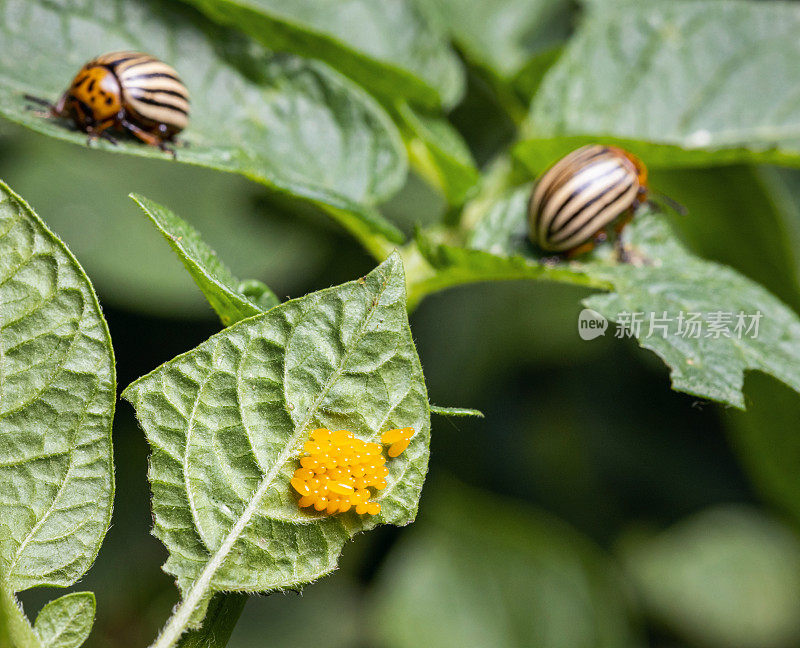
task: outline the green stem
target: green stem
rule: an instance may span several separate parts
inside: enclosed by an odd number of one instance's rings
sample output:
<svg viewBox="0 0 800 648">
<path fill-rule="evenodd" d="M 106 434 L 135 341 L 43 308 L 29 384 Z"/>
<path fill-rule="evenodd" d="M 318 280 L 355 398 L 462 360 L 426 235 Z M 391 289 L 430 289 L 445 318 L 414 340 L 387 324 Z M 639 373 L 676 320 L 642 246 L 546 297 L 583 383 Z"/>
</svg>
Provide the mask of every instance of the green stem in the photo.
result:
<svg viewBox="0 0 800 648">
<path fill-rule="evenodd" d="M 176 644 L 177 648 L 224 648 L 227 644 L 248 598 L 248 594 L 236 593 L 225 593 L 215 595 L 209 604 L 208 609 L 201 628 L 186 633 Z"/>
<path fill-rule="evenodd" d="M 465 204 L 457 223 L 452 227 L 444 228 L 437 232 L 438 242 L 462 245 L 469 234 L 490 208 L 507 190 L 521 180 L 511 159 L 506 156 L 501 156 L 491 163 L 487 172 L 483 178 L 477 195 Z M 407 285 L 407 302 L 409 312 L 413 311 L 416 307 L 428 294 L 455 286 L 459 284 L 476 282 L 475 278 L 456 273 L 441 272 L 429 264 L 420 252 L 416 244 L 412 242 L 405 246 L 401 251 L 406 273 Z M 507 279 L 518 278 L 514 276 L 485 277 L 486 280 Z"/>
<path fill-rule="evenodd" d="M 20 606 L 14 595 L 5 588 L 4 584 L 0 582 L 0 638 L 2 645 L 9 645 L 13 648 L 43 648 L 31 625 Z"/>
</svg>

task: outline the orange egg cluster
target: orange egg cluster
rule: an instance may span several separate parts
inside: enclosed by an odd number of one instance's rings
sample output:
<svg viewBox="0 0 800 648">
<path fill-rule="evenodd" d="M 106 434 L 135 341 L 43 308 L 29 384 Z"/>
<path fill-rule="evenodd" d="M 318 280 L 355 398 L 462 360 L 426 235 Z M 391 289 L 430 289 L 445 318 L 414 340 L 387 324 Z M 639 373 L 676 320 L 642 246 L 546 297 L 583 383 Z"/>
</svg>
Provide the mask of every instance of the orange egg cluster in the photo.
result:
<svg viewBox="0 0 800 648">
<path fill-rule="evenodd" d="M 364 442 L 345 430 L 331 431 L 322 427 L 311 432 L 310 439 L 304 446 L 305 455 L 299 459 L 301 467 L 296 470 L 290 484 L 300 496 L 299 507 L 313 506 L 315 510 L 329 514 L 348 511 L 353 507 L 358 514 L 377 515 L 380 511 L 380 503 L 368 501 L 372 494 L 370 488 L 380 490 L 386 487 L 386 478 L 389 472 L 379 444 Z M 390 457 L 396 457 L 406 449 L 414 432 L 411 427 L 400 430 L 390 430 L 383 434 L 381 440 L 390 446 L 388 453 Z"/>
</svg>

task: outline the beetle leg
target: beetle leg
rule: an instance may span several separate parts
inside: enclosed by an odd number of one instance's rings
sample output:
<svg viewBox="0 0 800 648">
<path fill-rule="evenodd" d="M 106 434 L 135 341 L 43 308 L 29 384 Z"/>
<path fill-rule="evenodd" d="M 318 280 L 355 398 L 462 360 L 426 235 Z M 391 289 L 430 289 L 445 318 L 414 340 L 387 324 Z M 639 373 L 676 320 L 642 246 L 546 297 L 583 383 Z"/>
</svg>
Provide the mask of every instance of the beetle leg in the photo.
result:
<svg viewBox="0 0 800 648">
<path fill-rule="evenodd" d="M 591 240 L 583 244 L 566 252 L 566 256 L 568 260 L 571 260 L 575 257 L 589 252 L 595 247 L 597 240 Z"/>
<path fill-rule="evenodd" d="M 616 221 L 614 228 L 616 234 L 619 235 L 622 231 L 632 220 L 635 214 L 635 208 L 632 207 L 620 218 Z"/>
<path fill-rule="evenodd" d="M 628 249 L 619 237 L 615 241 L 615 251 L 618 262 L 623 263 L 630 263 L 631 259 L 631 255 Z"/>
<path fill-rule="evenodd" d="M 25 100 L 34 104 L 44 107 L 48 109 L 46 112 L 37 110 L 34 110 L 33 106 L 27 106 L 26 108 L 38 116 L 43 117 L 55 116 L 55 110 L 56 106 L 49 101 L 45 99 L 31 95 L 25 94 L 23 96 Z"/>
<path fill-rule="evenodd" d="M 102 138 L 110 142 L 111 144 L 116 145 L 118 144 L 118 140 L 110 134 L 108 130 L 104 130 L 99 133 L 99 134 Z"/>
<path fill-rule="evenodd" d="M 46 118 L 55 117 L 63 117 L 63 109 L 61 109 L 56 105 L 45 99 L 30 94 L 26 94 L 22 97 L 27 101 L 47 109 L 46 111 L 38 110 L 31 105 L 26 106 L 26 109 L 30 111 L 38 117 Z"/>
<path fill-rule="evenodd" d="M 88 138 L 87 145 L 91 146 L 92 143 L 101 137 L 108 140 L 113 144 L 117 144 L 116 140 L 105 130 L 114 125 L 116 119 L 112 118 L 91 127 L 87 128 Z"/>
<path fill-rule="evenodd" d="M 169 147 L 165 141 L 161 138 L 140 128 L 127 120 L 123 119 L 119 121 L 121 125 L 128 130 L 135 136 L 144 142 L 152 146 L 155 146 L 164 151 L 172 154 L 173 158 L 177 158 L 175 151 Z"/>
<path fill-rule="evenodd" d="M 541 264 L 549 268 L 557 266 L 563 259 L 563 257 L 558 255 L 550 255 L 552 256 L 542 257 L 538 260 Z"/>
<path fill-rule="evenodd" d="M 158 145 L 161 150 L 170 154 L 174 160 L 177 160 L 177 153 L 174 147 L 169 146 L 166 141 L 161 141 Z"/>
</svg>

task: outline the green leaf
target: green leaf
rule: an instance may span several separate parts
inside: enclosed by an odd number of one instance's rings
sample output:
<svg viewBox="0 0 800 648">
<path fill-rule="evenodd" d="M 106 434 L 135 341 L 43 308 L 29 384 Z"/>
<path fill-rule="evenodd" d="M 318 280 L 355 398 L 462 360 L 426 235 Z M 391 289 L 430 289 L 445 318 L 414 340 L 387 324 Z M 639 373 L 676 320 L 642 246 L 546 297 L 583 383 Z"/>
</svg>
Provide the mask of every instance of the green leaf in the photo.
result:
<svg viewBox="0 0 800 648">
<path fill-rule="evenodd" d="M 537 55 L 558 46 L 569 34 L 571 24 L 573 4 L 566 0 L 484 0 L 480 2 L 469 0 L 421 0 L 422 5 L 436 16 L 440 24 L 446 27 L 469 61 L 502 79 L 510 81 Z"/>
<path fill-rule="evenodd" d="M 203 242 L 199 234 L 193 227 L 164 207 L 144 197 L 131 194 L 131 198 L 139 205 L 158 229 L 178 256 L 225 326 L 258 314 L 278 304 L 279 300 L 265 285 L 258 282 L 242 282 L 234 277 L 230 271 L 211 249 Z M 245 295 L 242 288 L 256 297 L 252 300 Z"/>
<path fill-rule="evenodd" d="M 152 447 L 150 473 L 156 534 L 171 553 L 164 569 L 176 577 L 184 599 L 154 646 L 172 646 L 214 591 L 263 592 L 302 586 L 332 571 L 344 543 L 355 534 L 381 523 L 406 524 L 413 520 L 427 466 L 430 422 L 424 379 L 408 325 L 402 264 L 396 252 L 373 272 L 359 280 L 284 303 L 262 315 L 239 322 L 133 383 L 122 395 L 131 402 Z M 417 432 L 407 452 L 390 464 L 389 487 L 380 493 L 381 515 L 367 518 L 351 513 L 325 517 L 299 509 L 288 485 L 301 447 L 311 429 L 323 427 L 347 429 L 362 438 L 376 439 L 388 427 L 412 427 Z"/>
<path fill-rule="evenodd" d="M 21 198 L 0 181 L 0 417 L 0 517 L 10 533 L 0 544 L 0 562 L 5 562 L 6 586 L 10 593 L 41 586 L 70 586 L 88 570 L 98 551 L 109 524 L 114 490 L 111 439 L 111 427 L 116 396 L 113 354 L 108 330 L 90 283 L 73 256 Z"/>
<path fill-rule="evenodd" d="M 155 163 L 148 159 L 93 150 L 39 135 L 9 122 L 0 122 L 0 148 L 9 152 L 0 158 L 0 177 L 5 177 L 43 213 L 48 214 L 48 223 L 71 248 L 104 301 L 104 306 L 171 317 L 207 318 L 210 311 L 205 298 L 174 253 L 148 219 L 128 197 L 132 190 L 165 205 L 191 223 L 218 255 L 232 267 L 236 276 L 267 279 L 287 294 L 302 295 L 307 282 L 332 262 L 332 256 L 342 244 L 342 237 L 327 225 L 316 207 L 288 200 L 265 200 L 264 187 L 239 176 L 184 164 Z M 97 178 L 103 178 L 102 190 L 98 190 Z"/>
<path fill-rule="evenodd" d="M 304 56 L 323 60 L 364 86 L 385 97 L 402 97 L 431 108 L 454 106 L 464 91 L 464 72 L 457 58 L 450 48 L 445 37 L 426 22 L 411 0 L 341 0 L 337 2 L 318 0 L 189 0 L 193 4 L 220 22 L 234 25 L 252 36 L 271 49 L 296 53 Z"/>
<path fill-rule="evenodd" d="M 178 69 L 192 96 L 191 123 L 180 139 L 188 145 L 178 149 L 178 161 L 240 173 L 277 191 L 335 210 L 344 211 L 371 235 L 402 241 L 401 233 L 372 207 L 401 187 L 406 174 L 406 162 L 399 133 L 381 107 L 361 89 L 323 64 L 284 55 L 274 55 L 239 34 L 219 28 L 193 10 L 165 0 L 119 0 L 83 2 L 72 0 L 56 5 L 46 0 L 0 0 L 0 31 L 4 45 L 0 53 L 0 115 L 47 135 L 85 145 L 86 136 L 69 128 L 66 122 L 45 117 L 29 109 L 24 93 L 55 101 L 81 66 L 99 52 L 135 48 L 162 58 Z M 102 140 L 96 143 L 99 148 L 167 160 L 165 153 L 125 136 L 116 146 Z"/>
<path fill-rule="evenodd" d="M 651 539 L 630 538 L 622 546 L 622 558 L 650 614 L 685 639 L 689 644 L 723 648 L 788 648 L 800 642 L 800 544 L 791 530 L 755 510 L 742 506 L 727 506 L 704 511 L 680 523 Z"/>
<path fill-rule="evenodd" d="M 590 135 L 561 135 L 549 137 L 528 137 L 516 144 L 512 150 L 514 157 L 533 173 L 538 175 L 566 154 L 584 145 L 596 143 L 600 140 L 605 144 L 618 146 L 633 153 L 646 162 L 648 169 L 688 169 L 744 163 L 768 163 L 787 166 L 799 166 L 800 157 L 792 151 L 775 148 L 750 148 L 746 145 L 708 149 L 691 146 L 687 143 L 681 144 L 667 144 L 660 142 L 637 140 L 598 132 Z"/>
<path fill-rule="evenodd" d="M 0 180 L 0 434 L 0 564 L 0 625 L 17 648 L 40 648 L 40 642 L 15 599 L 15 593 L 36 586 L 70 586 L 86 572 L 96 556 L 109 524 L 114 490 L 111 431 L 116 394 L 113 354 L 109 334 L 90 282 L 71 253 L 19 196 Z M 68 634 L 75 637 L 87 635 L 93 621 L 82 616 L 83 626 Z M 50 610 L 64 609 L 62 598 Z"/>
<path fill-rule="evenodd" d="M 800 415 L 800 397 L 789 389 L 766 376 L 754 375 L 748 377 L 746 385 L 748 397 L 746 412 L 731 412 L 724 419 L 733 449 L 754 486 L 766 500 L 784 511 L 796 521 L 800 520 L 800 476 L 797 467 L 800 462 L 800 446 L 796 433 L 796 424 Z"/>
<path fill-rule="evenodd" d="M 82 645 L 89 635 L 94 621 L 95 611 L 95 599 L 94 594 L 87 592 L 77 592 L 63 596 L 48 603 L 39 613 L 33 628 L 45 648 L 77 648 Z"/>
<path fill-rule="evenodd" d="M 800 9 L 795 3 L 700 0 L 589 0 L 584 20 L 555 66 L 548 72 L 533 102 L 529 116 L 528 137 L 543 141 L 524 143 L 517 153 L 535 168 L 541 168 L 536 160 L 538 148 L 550 148 L 551 159 L 565 151 L 557 140 L 571 135 L 595 139 L 619 138 L 650 142 L 634 149 L 648 164 L 713 165 L 739 160 L 782 161 L 800 165 L 800 106 L 792 94 L 800 81 L 800 70 L 795 63 L 800 53 Z M 572 140 L 571 147 L 587 140 Z"/>
<path fill-rule="evenodd" d="M 438 244 L 421 237 L 420 248 L 440 271 L 423 290 L 437 289 L 469 281 L 505 279 L 545 279 L 609 289 L 613 292 L 591 296 L 582 303 L 614 322 L 631 321 L 631 313 L 641 313 L 642 326 L 633 331 L 641 346 L 657 353 L 669 367 L 673 389 L 743 408 L 742 388 L 745 370 L 757 369 L 774 376 L 800 393 L 800 318 L 765 289 L 731 269 L 693 256 L 677 241 L 659 213 L 651 206 L 642 209 L 626 232 L 626 244 L 631 248 L 634 263 L 617 263 L 608 245 L 579 260 L 550 264 L 527 242 L 527 200 L 530 189 L 523 186 L 493 206 L 475 229 L 466 248 Z M 679 314 L 699 313 L 701 323 L 700 338 L 679 334 Z M 735 334 L 736 318 L 744 312 L 746 326 L 761 312 L 757 336 Z M 731 336 L 716 337 L 711 323 L 719 312 L 733 314 L 728 327 Z M 655 325 L 667 313 L 666 329 L 650 328 L 651 314 Z"/>
<path fill-rule="evenodd" d="M 450 205 L 461 205 L 470 195 L 480 179 L 480 174 L 468 148 L 458 132 L 445 118 L 414 110 L 411 106 L 404 102 L 397 102 L 396 109 L 398 120 L 402 124 L 410 159 L 419 173 L 441 191 Z"/>
<path fill-rule="evenodd" d="M 458 484 L 437 492 L 435 499 L 427 498 L 421 519 L 394 550 L 379 576 L 375 591 L 375 612 L 370 626 L 377 637 L 368 643 L 393 648 L 432 646 L 439 648 L 513 648 L 530 645 L 539 648 L 593 648 L 639 646 L 628 617 L 625 587 L 610 560 L 593 545 L 561 521 L 547 514 Z"/>
<path fill-rule="evenodd" d="M 447 407 L 430 405 L 430 410 L 432 414 L 448 417 L 471 417 L 484 418 L 484 414 L 480 410 L 468 408 L 452 407 Z"/>
<path fill-rule="evenodd" d="M 800 396 L 767 376 L 754 375 L 747 378 L 748 408 L 746 412 L 730 412 L 724 418 L 733 448 L 752 482 L 764 498 L 798 521 L 800 517 L 800 474 L 797 469 L 800 459 L 800 446 L 795 430 L 800 411 Z M 743 263 L 756 265 L 755 260 L 762 259 L 760 271 L 771 276 L 776 289 L 786 294 L 787 302 L 796 304 L 800 301 L 800 264 L 797 257 L 797 247 L 800 242 L 800 176 L 796 170 L 761 169 L 757 172 L 764 189 L 773 198 L 778 209 L 766 222 L 763 214 L 752 214 L 753 224 L 737 222 L 737 227 L 727 237 L 736 236 L 737 244 L 731 252 L 744 257 Z M 763 233 L 754 232 L 759 226 Z"/>
<path fill-rule="evenodd" d="M 800 223 L 797 213 L 789 213 L 780 196 L 786 189 L 783 182 L 776 184 L 781 174 L 767 167 L 747 167 L 734 165 L 720 168 L 683 170 L 662 170 L 653 174 L 651 185 L 688 208 L 689 217 L 672 219 L 678 236 L 696 253 L 732 267 L 761 284 L 796 310 L 800 307 L 800 284 L 798 280 L 797 248 L 800 238 L 792 235 L 792 221 Z M 731 227 L 731 213 L 736 213 L 736 227 Z M 785 170 L 791 174 L 797 174 L 795 170 Z"/>
</svg>

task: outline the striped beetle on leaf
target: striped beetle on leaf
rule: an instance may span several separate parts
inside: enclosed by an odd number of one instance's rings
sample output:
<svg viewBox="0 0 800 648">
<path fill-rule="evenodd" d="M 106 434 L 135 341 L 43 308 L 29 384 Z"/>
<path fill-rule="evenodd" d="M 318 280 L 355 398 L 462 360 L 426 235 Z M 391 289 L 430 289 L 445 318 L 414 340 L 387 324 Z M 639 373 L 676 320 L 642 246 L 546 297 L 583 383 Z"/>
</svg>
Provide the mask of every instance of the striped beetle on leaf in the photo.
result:
<svg viewBox="0 0 800 648">
<path fill-rule="evenodd" d="M 641 161 L 633 155 L 617 147 L 597 145 L 586 145 L 568 154 L 547 170 L 537 183 L 531 195 L 528 211 L 531 240 L 543 250 L 574 256 L 591 250 L 597 241 L 605 240 L 607 227 L 613 223 L 617 235 L 633 217 L 638 207 L 648 200 L 647 169 Z M 624 251 L 618 248 L 624 258 Z"/>
<path fill-rule="evenodd" d="M 86 63 L 77 74 L 67 90 L 54 105 L 42 99 L 27 95 L 27 99 L 49 107 L 50 116 L 71 119 L 78 129 L 88 133 L 90 142 L 98 137 L 103 137 L 116 144 L 115 140 L 108 132 L 109 127 L 129 132 L 144 142 L 175 154 L 167 145 L 188 123 L 189 93 L 177 73 L 172 67 L 150 55 L 132 51 L 121 51 L 101 55 Z"/>
</svg>

